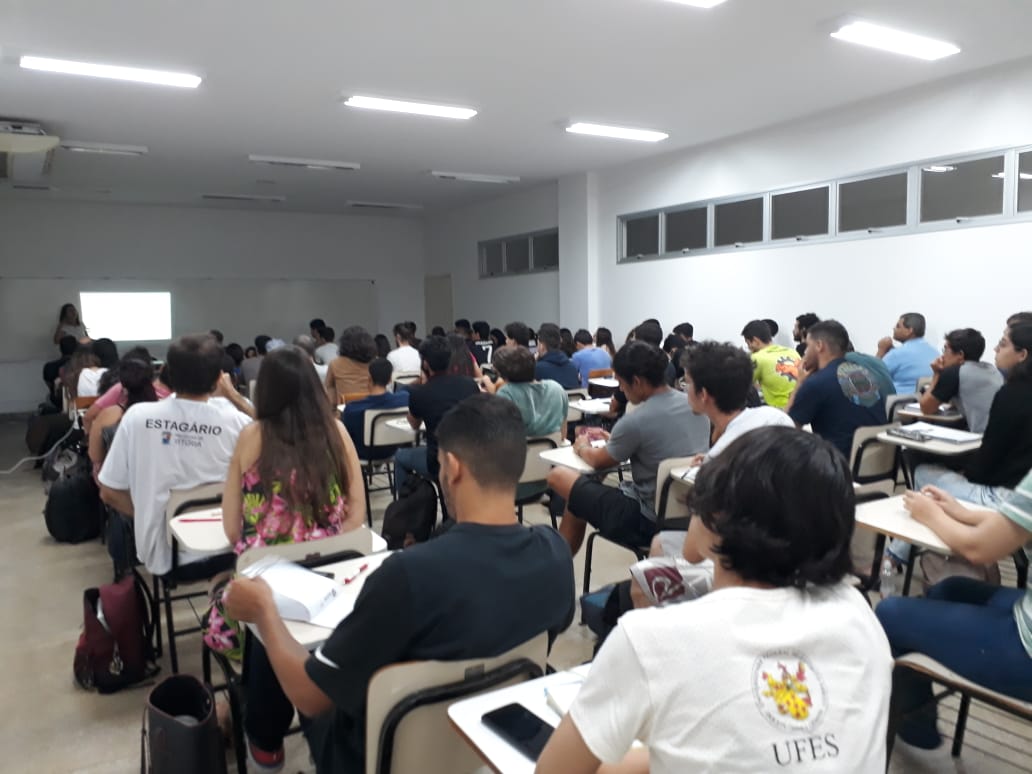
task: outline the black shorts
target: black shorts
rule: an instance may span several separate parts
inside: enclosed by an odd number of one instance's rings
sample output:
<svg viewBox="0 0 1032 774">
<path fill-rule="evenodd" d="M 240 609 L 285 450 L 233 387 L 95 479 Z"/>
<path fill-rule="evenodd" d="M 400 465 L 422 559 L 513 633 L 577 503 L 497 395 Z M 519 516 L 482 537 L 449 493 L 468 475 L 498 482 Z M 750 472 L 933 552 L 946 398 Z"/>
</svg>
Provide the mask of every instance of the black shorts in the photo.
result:
<svg viewBox="0 0 1032 774">
<path fill-rule="evenodd" d="M 648 546 L 657 531 L 656 524 L 642 515 L 640 503 L 617 488 L 607 486 L 589 477 L 580 476 L 571 489 L 567 507 L 570 513 L 594 526 L 605 538 L 623 544 L 639 546 Z"/>
</svg>

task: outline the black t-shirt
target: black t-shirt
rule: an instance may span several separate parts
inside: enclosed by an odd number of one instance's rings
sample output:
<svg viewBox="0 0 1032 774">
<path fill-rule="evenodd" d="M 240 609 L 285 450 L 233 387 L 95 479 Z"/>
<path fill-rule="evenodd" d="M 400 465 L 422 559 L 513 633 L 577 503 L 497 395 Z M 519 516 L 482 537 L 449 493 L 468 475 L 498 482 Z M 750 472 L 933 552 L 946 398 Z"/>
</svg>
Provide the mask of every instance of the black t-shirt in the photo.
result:
<svg viewBox="0 0 1032 774">
<path fill-rule="evenodd" d="M 390 558 L 368 578 L 351 613 L 306 663 L 306 673 L 334 703 L 334 712 L 315 719 L 307 733 L 319 774 L 364 773 L 365 718 L 368 683 L 375 672 L 387 665 L 410 660 L 455 660 L 497 656 L 547 630 L 550 642 L 571 623 L 574 612 L 574 579 L 569 547 L 552 528 L 459 523 L 439 538 L 409 548 Z"/>
<path fill-rule="evenodd" d="M 412 415 L 426 424 L 427 467 L 432 476 L 436 477 L 438 473 L 436 429 L 444 414 L 457 403 L 479 391 L 475 381 L 467 376 L 448 374 L 437 374 L 424 385 L 410 387 L 409 410 Z"/>
<path fill-rule="evenodd" d="M 992 403 L 982 444 L 965 470 L 965 475 L 970 482 L 987 486 L 1014 488 L 1032 468 L 1032 383 L 1020 381 L 1005 383 L 996 394 Z"/>
</svg>

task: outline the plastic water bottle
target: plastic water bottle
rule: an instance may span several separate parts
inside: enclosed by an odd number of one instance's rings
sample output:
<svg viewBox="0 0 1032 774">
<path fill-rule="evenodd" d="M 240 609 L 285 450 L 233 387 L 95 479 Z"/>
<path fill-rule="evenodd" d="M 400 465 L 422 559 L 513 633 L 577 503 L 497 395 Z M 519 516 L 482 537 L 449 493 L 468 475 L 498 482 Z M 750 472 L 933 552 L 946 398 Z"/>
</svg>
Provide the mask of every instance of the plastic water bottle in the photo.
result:
<svg viewBox="0 0 1032 774">
<path fill-rule="evenodd" d="M 881 597 L 884 599 L 890 596 L 899 595 L 900 583 L 898 576 L 897 569 L 892 559 L 886 557 L 883 561 L 880 574 L 880 584 L 879 589 Z"/>
</svg>

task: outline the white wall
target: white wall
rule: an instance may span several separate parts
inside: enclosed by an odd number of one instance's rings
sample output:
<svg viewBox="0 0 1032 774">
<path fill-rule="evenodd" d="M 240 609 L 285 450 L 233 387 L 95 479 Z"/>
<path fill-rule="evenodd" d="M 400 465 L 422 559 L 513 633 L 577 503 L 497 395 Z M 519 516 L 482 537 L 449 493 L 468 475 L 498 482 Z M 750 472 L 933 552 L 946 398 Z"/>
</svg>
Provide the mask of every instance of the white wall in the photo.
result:
<svg viewBox="0 0 1032 774">
<path fill-rule="evenodd" d="M 455 318 L 484 319 L 497 328 L 518 320 L 534 325 L 559 319 L 559 279 L 556 271 L 513 277 L 479 279 L 478 241 L 558 227 L 558 189 L 554 182 L 529 190 L 453 210 L 434 218 L 427 226 L 427 274 L 451 274 Z"/>
<path fill-rule="evenodd" d="M 252 280 L 285 278 L 341 280 L 368 279 L 375 280 L 379 329 L 388 332 L 396 320 L 423 318 L 424 235 L 422 222 L 408 219 L 203 209 L 5 200 L 0 208 L 0 277 L 110 279 L 248 278 Z M 50 351 L 40 352 L 38 359 L 5 359 L 0 345 L 0 412 L 32 409 L 45 393 L 40 375 L 43 361 L 54 357 Z M 38 323 L 0 311 L 5 338 L 37 335 Z M 347 309 L 311 309 L 339 331 L 349 322 Z M 230 334 L 231 323 L 220 321 L 218 308 L 205 318 L 188 322 L 198 330 L 220 325 Z M 305 331 L 306 320 L 283 320 L 283 331 L 266 331 L 272 335 L 291 336 Z M 50 320 L 66 297 L 55 297 L 44 315 Z M 177 329 L 187 323 L 177 320 Z"/>
<path fill-rule="evenodd" d="M 696 336 L 740 341 L 739 332 L 748 319 L 772 317 L 790 331 L 795 316 L 807 311 L 839 319 L 847 326 L 857 347 L 871 350 L 903 311 L 925 313 L 934 345 L 945 331 L 960 325 L 980 328 L 992 346 L 1010 312 L 1032 307 L 1032 263 L 1028 259 L 1032 224 L 1023 223 L 860 240 L 764 249 L 617 265 L 616 224 L 619 215 L 664 206 L 815 182 L 938 156 L 1032 144 L 1032 65 L 1027 62 L 908 92 L 697 149 L 599 172 L 597 190 L 600 319 L 619 336 L 644 317 L 657 316 L 667 329 L 683 319 L 696 324 Z"/>
</svg>

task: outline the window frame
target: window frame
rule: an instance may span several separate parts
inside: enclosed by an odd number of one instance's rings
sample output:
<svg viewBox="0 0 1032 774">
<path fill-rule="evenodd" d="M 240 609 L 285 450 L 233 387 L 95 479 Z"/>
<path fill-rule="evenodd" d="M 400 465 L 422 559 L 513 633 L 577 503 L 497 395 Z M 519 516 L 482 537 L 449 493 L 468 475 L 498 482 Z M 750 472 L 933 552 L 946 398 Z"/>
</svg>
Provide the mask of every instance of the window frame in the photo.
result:
<svg viewBox="0 0 1032 774">
<path fill-rule="evenodd" d="M 478 265 L 478 279 L 493 279 L 507 277 L 518 277 L 536 274 L 559 271 L 559 263 L 554 266 L 540 267 L 536 265 L 534 251 L 534 239 L 543 236 L 555 235 L 558 241 L 559 227 L 538 230 L 478 241 L 477 245 Z M 522 239 L 528 243 L 528 266 L 527 270 L 511 271 L 508 266 L 508 259 L 506 243 Z M 487 250 L 493 245 L 500 245 L 502 252 L 502 270 L 498 273 L 486 273 Z"/>
</svg>

